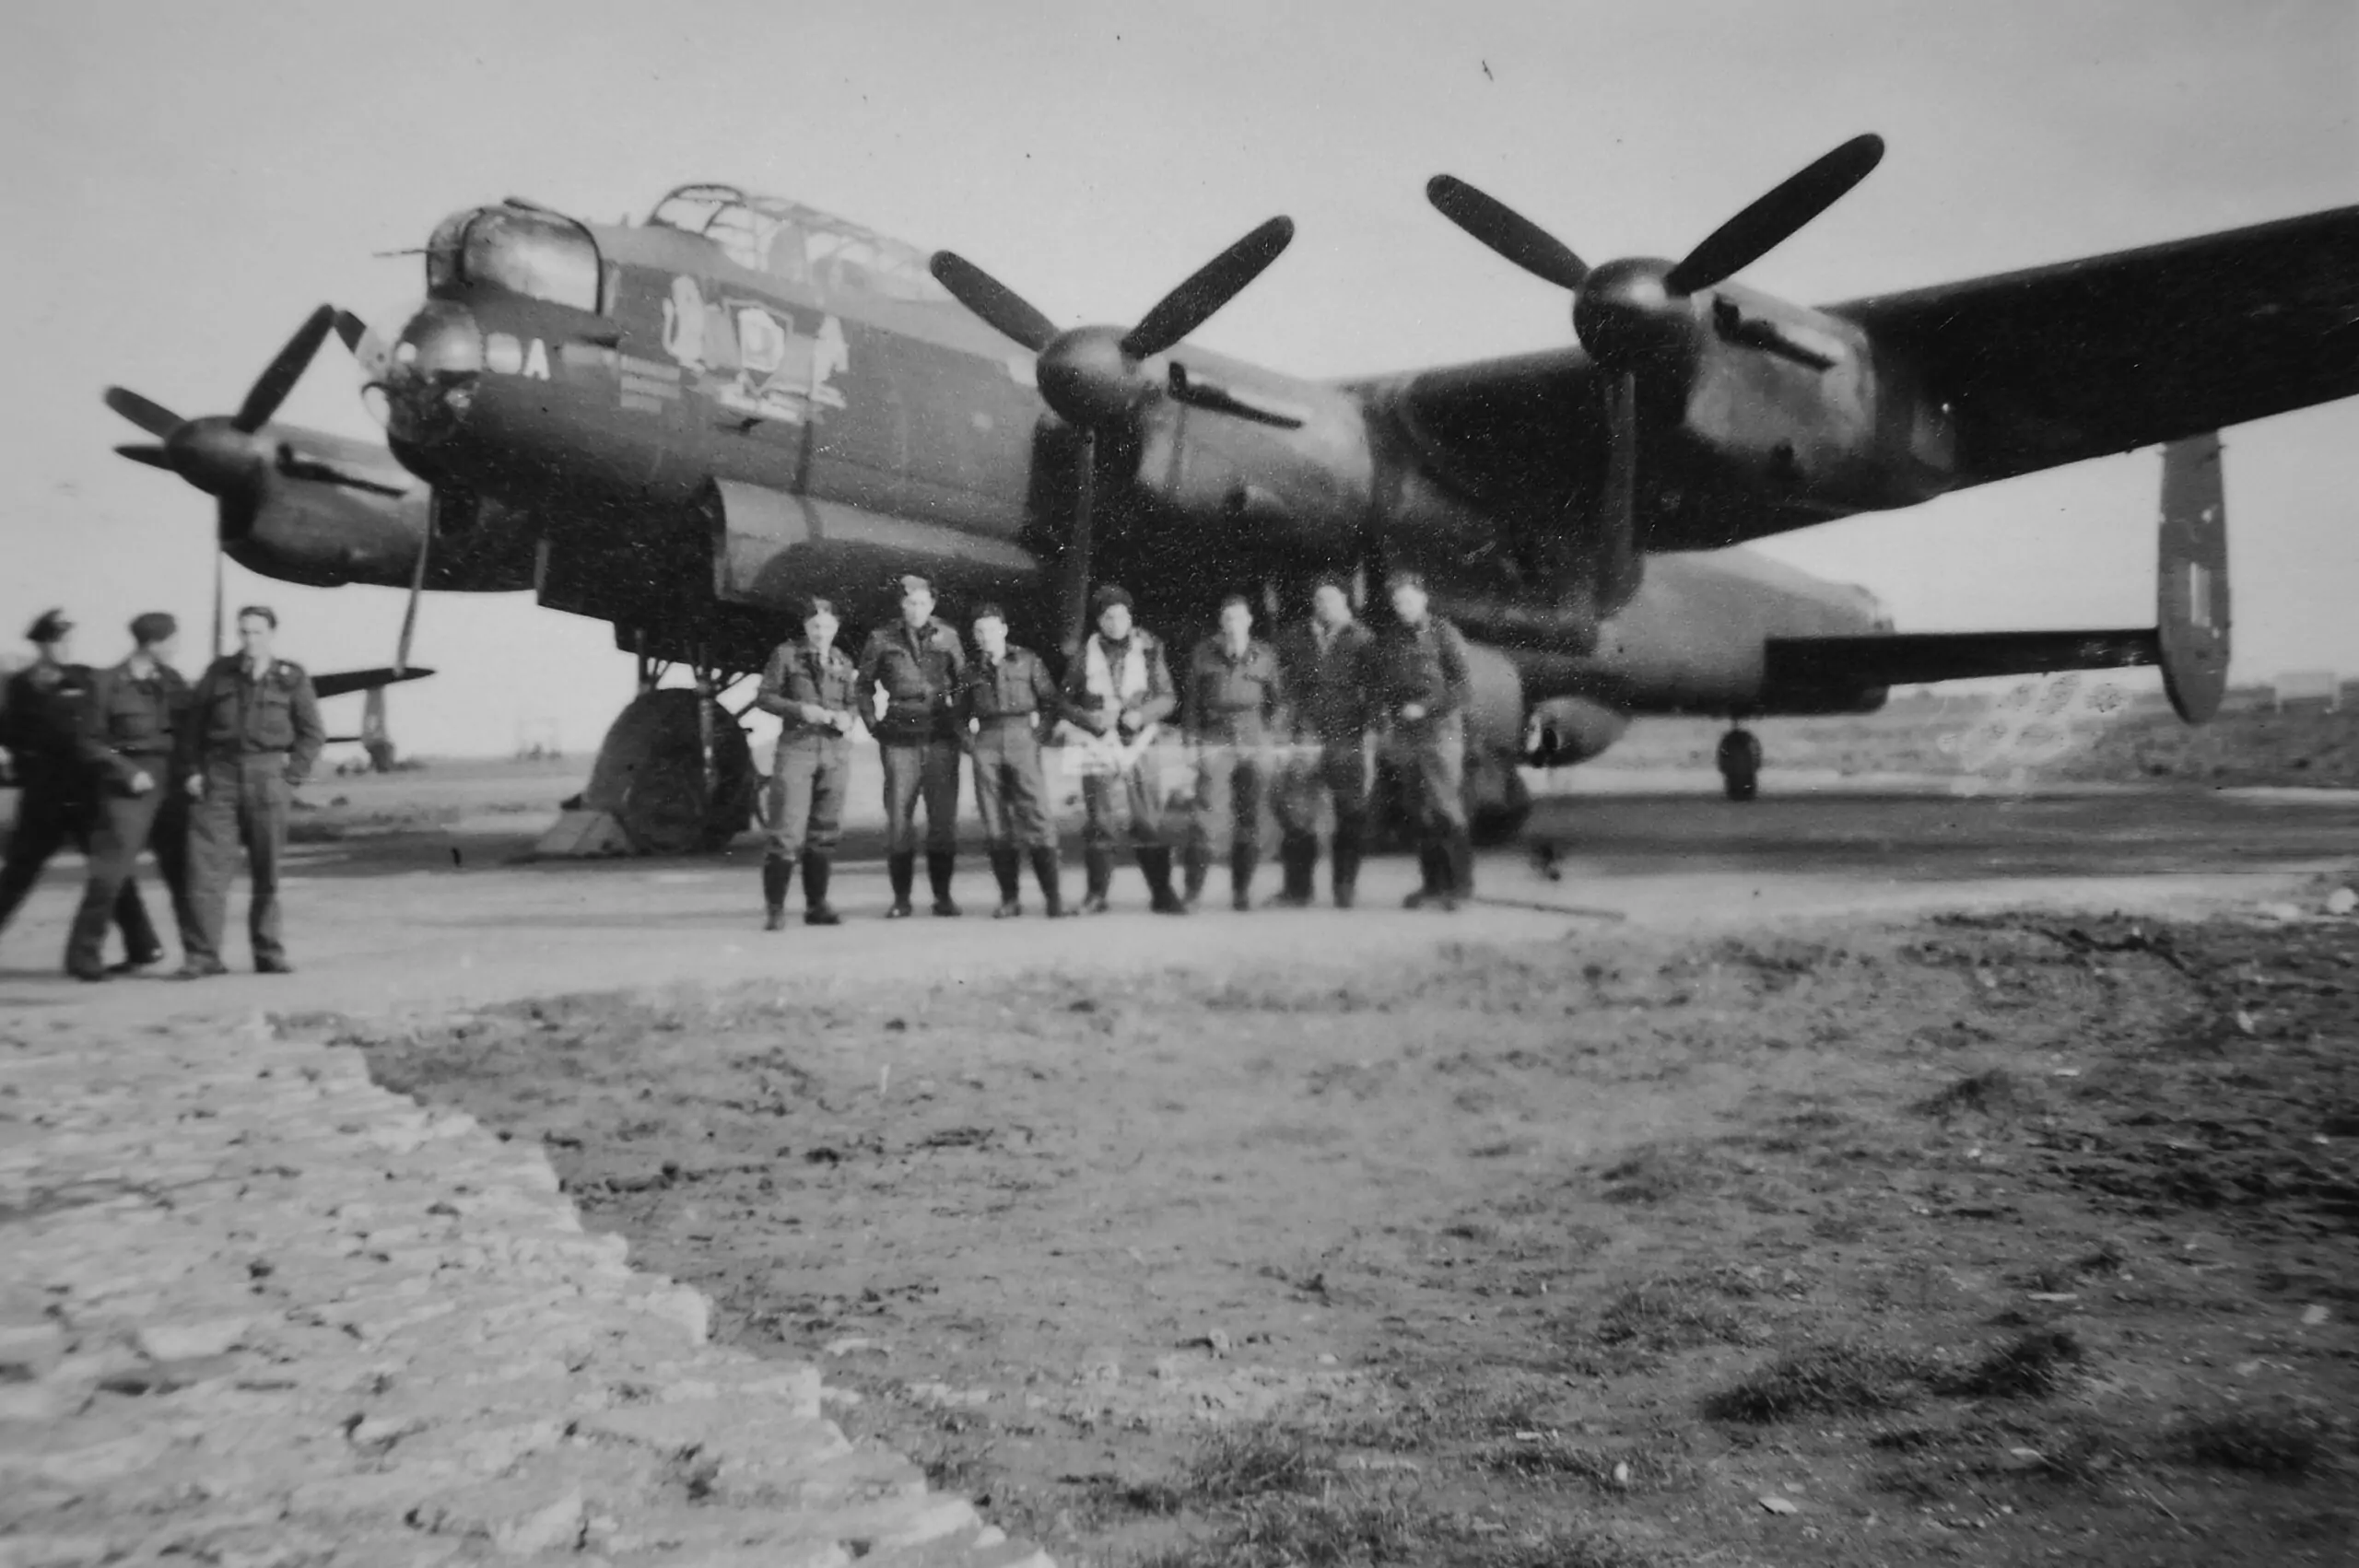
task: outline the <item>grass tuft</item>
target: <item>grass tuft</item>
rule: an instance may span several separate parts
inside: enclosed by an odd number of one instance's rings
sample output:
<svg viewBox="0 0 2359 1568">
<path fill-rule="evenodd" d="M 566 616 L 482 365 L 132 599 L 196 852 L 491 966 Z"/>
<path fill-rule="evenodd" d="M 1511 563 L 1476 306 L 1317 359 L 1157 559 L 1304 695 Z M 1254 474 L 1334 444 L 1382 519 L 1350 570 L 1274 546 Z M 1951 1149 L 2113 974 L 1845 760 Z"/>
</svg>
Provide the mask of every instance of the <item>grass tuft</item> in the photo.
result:
<svg viewBox="0 0 2359 1568">
<path fill-rule="evenodd" d="M 1959 1079 L 1911 1106 L 1917 1112 L 1947 1122 L 1968 1113 L 1994 1120 L 2009 1120 L 2037 1107 L 2036 1093 L 2003 1068 L 1993 1068 Z"/>
<path fill-rule="evenodd" d="M 1930 1370 L 1923 1359 L 1897 1350 L 1855 1341 L 1834 1341 L 1810 1346 L 1779 1359 L 1706 1398 L 1703 1411 L 1713 1419 L 1758 1423 L 1775 1422 L 1805 1413 L 1848 1413 L 1907 1408 L 1924 1392 Z"/>
<path fill-rule="evenodd" d="M 2059 1390 L 2085 1353 L 2080 1341 L 2069 1329 L 2042 1328 L 2023 1332 L 1991 1352 L 1973 1366 L 1942 1379 L 1940 1388 L 1942 1393 L 1965 1397 L 2015 1398 L 2045 1397 Z"/>
<path fill-rule="evenodd" d="M 1710 1287 L 1693 1279 L 1675 1276 L 1649 1281 L 1614 1297 L 1600 1314 L 1592 1333 L 1599 1344 L 1660 1352 L 1682 1351 L 1711 1343 L 1743 1344 L 1751 1338 L 1746 1324 L 1733 1312 L 1706 1293 Z"/>
<path fill-rule="evenodd" d="M 2291 1412 L 2243 1410 L 2195 1421 L 2177 1432 L 2172 1447 L 2183 1461 L 2286 1480 L 2299 1479 L 2311 1473 L 2326 1457 L 2326 1444 L 2316 1423 Z"/>
</svg>

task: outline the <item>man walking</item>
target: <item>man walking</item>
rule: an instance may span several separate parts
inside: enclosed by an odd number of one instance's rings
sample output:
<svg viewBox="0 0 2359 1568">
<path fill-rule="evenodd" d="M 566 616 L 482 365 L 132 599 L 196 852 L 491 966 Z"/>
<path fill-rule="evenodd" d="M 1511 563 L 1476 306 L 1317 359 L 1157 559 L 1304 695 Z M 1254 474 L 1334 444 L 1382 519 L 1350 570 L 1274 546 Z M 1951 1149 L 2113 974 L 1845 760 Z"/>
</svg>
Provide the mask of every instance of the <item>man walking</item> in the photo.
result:
<svg viewBox="0 0 2359 1568">
<path fill-rule="evenodd" d="M 933 915 L 956 918 L 961 912 L 952 897 L 962 745 L 957 705 L 966 656 L 953 628 L 933 618 L 935 599 L 926 578 L 902 576 L 899 623 L 871 634 L 860 661 L 857 700 L 863 719 L 875 715 L 874 696 L 881 687 L 887 700 L 885 713 L 871 724 L 881 749 L 886 823 L 887 864 L 893 900 L 887 919 L 910 917 L 916 855 L 915 810 L 921 796 L 927 819 L 925 847 Z"/>
<path fill-rule="evenodd" d="M 1185 914 L 1186 907 L 1170 885 L 1171 855 L 1162 833 L 1163 791 L 1153 743 L 1156 729 L 1177 705 L 1161 642 L 1133 623 L 1132 596 L 1117 585 L 1105 585 L 1092 596 L 1097 624 L 1066 673 L 1066 695 L 1087 718 L 1086 728 L 1111 743 L 1084 776 L 1086 913 L 1106 913 L 1117 838 L 1126 835 L 1152 895 L 1152 909 L 1160 914 Z"/>
<path fill-rule="evenodd" d="M 1062 717 L 1086 723 L 1088 717 L 1068 702 L 1034 652 L 1008 643 L 1005 615 L 995 603 L 978 605 L 972 622 L 976 655 L 962 678 L 961 721 L 971 725 L 975 794 L 1000 897 L 994 919 L 1021 916 L 1021 863 L 1027 856 L 1050 919 L 1071 914 L 1062 903 L 1056 832 L 1049 814 L 1040 744 L 1040 728 Z"/>
<path fill-rule="evenodd" d="M 96 674 L 82 716 L 78 747 L 97 790 L 87 887 L 69 938 L 65 968 L 85 979 L 102 977 L 101 951 L 110 915 L 131 881 L 139 852 L 151 844 L 170 895 L 184 954 L 205 950 L 189 882 L 187 791 L 173 786 L 172 763 L 179 730 L 187 722 L 193 690 L 170 662 L 176 645 L 177 624 L 170 614 L 154 611 L 135 617 L 129 626 L 135 648 L 125 661 Z M 161 955 L 159 949 L 131 953 L 123 968 L 135 968 Z"/>
<path fill-rule="evenodd" d="M 1332 900 L 1340 909 L 1353 907 L 1365 836 L 1370 786 L 1367 735 L 1371 724 L 1368 653 L 1373 636 L 1354 618 L 1350 601 L 1341 582 L 1323 579 L 1314 588 L 1311 616 L 1279 638 L 1276 649 L 1292 718 L 1292 751 L 1273 803 L 1280 825 L 1284 883 L 1275 902 L 1287 907 L 1305 907 L 1312 901 L 1318 852 L 1318 812 L 1322 796 L 1332 803 Z"/>
<path fill-rule="evenodd" d="M 827 901 L 833 850 L 839 836 L 860 676 L 852 661 L 833 643 L 839 625 L 831 601 L 816 597 L 807 602 L 802 639 L 780 644 L 769 658 L 756 706 L 781 719 L 769 790 L 763 883 L 767 931 L 783 929 L 785 903 L 798 860 L 804 875 L 806 926 L 833 926 L 841 921 Z"/>
<path fill-rule="evenodd" d="M 300 666 L 272 654 L 277 618 L 268 606 L 241 608 L 236 622 L 241 651 L 214 661 L 194 687 L 178 770 L 191 797 L 189 873 L 195 928 L 186 935 L 182 978 L 203 978 L 227 972 L 220 955 L 229 892 L 241 842 L 252 882 L 248 927 L 257 973 L 289 974 L 282 936 L 277 882 L 294 787 L 304 781 L 326 740 L 311 679 Z"/>
<path fill-rule="evenodd" d="M 1196 786 L 1185 860 L 1185 901 L 1192 907 L 1199 899 L 1211 865 L 1215 835 L 1227 838 L 1233 908 L 1250 908 L 1250 888 L 1258 860 L 1259 812 L 1268 765 L 1268 742 L 1279 723 L 1283 701 L 1278 662 L 1272 648 L 1250 635 L 1252 611 L 1242 595 L 1229 595 L 1219 610 L 1220 630 L 1200 641 L 1191 655 L 1182 711 L 1186 738 L 1196 757 Z"/>
<path fill-rule="evenodd" d="M 1470 696 L 1470 673 L 1463 639 L 1453 625 L 1431 614 L 1423 576 L 1407 570 L 1393 573 L 1388 587 L 1398 624 L 1379 638 L 1376 648 L 1377 680 L 1396 758 L 1412 783 L 1423 878 L 1420 889 L 1404 899 L 1404 907 L 1453 911 L 1472 892 L 1472 848 L 1462 795 L 1465 710 Z"/>
<path fill-rule="evenodd" d="M 68 661 L 72 624 L 59 609 L 38 616 L 26 634 L 37 649 L 37 661 L 9 677 L 0 702 L 0 745 L 9 752 L 20 792 L 5 860 L 0 861 L 0 930 L 4 928 L 33 887 L 48 860 L 68 842 L 88 853 L 93 783 L 79 751 L 79 727 L 93 679 L 88 668 Z M 125 939 L 127 969 L 152 964 L 162 956 L 161 947 L 133 882 L 126 877 L 116 895 L 111 912 Z M 77 977 L 101 979 L 104 972 L 94 965 Z"/>
</svg>

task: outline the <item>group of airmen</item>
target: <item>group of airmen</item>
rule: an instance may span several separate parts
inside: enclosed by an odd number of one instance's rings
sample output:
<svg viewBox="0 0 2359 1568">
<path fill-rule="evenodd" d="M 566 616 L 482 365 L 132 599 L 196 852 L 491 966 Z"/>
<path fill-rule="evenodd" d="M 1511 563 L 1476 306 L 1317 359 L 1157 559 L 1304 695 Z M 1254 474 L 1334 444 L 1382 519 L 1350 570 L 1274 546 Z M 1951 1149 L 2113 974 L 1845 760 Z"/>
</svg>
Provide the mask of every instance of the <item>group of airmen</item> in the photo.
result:
<svg viewBox="0 0 2359 1568">
<path fill-rule="evenodd" d="M 1002 919 L 1022 914 L 1022 874 L 1028 862 L 1050 918 L 1066 916 L 1042 745 L 1060 723 L 1079 733 L 1068 762 L 1081 774 L 1086 885 L 1078 913 L 1107 911 L 1118 847 L 1127 841 L 1158 913 L 1185 914 L 1198 903 L 1224 840 L 1233 907 L 1250 909 L 1265 795 L 1280 827 L 1281 906 L 1313 902 L 1321 802 L 1332 812 L 1332 892 L 1337 907 L 1352 907 L 1367 829 L 1375 738 L 1391 747 L 1412 794 L 1423 877 L 1408 906 L 1451 911 L 1472 893 L 1472 849 L 1461 791 L 1470 673 L 1462 637 L 1429 609 L 1424 579 L 1404 570 L 1387 582 L 1395 623 L 1378 633 L 1358 623 L 1342 581 L 1319 581 L 1309 618 L 1268 643 L 1254 635 L 1251 603 L 1234 595 L 1221 604 L 1218 630 L 1192 649 L 1176 683 L 1161 640 L 1135 623 L 1131 594 L 1109 583 L 1091 597 L 1095 624 L 1059 684 L 1034 652 L 1010 643 L 1003 608 L 981 603 L 969 614 L 972 649 L 940 618 L 926 579 L 901 577 L 898 622 L 873 633 L 857 662 L 835 645 L 839 616 L 825 597 L 805 603 L 802 638 L 777 646 L 763 673 L 756 706 L 781 720 L 768 793 L 762 885 L 767 930 L 781 930 L 795 875 L 803 877 L 805 925 L 839 924 L 828 894 L 856 726 L 871 731 L 882 754 L 891 919 L 910 917 L 921 843 L 935 916 L 959 915 L 954 893 L 961 766 L 969 766 Z M 1168 833 L 1157 738 L 1175 716 L 1195 778 L 1184 832 Z M 1173 887 L 1173 837 L 1180 838 L 1181 885 Z"/>
<path fill-rule="evenodd" d="M 921 807 L 933 913 L 952 917 L 961 772 L 969 769 L 1003 918 L 1019 915 L 1027 861 L 1050 918 L 1067 916 L 1042 745 L 1059 723 L 1079 735 L 1067 753 L 1082 775 L 1086 888 L 1078 912 L 1107 911 L 1118 847 L 1127 841 L 1158 913 L 1185 914 L 1199 902 L 1223 839 L 1233 907 L 1250 908 L 1265 796 L 1281 828 L 1282 906 L 1313 902 L 1321 802 L 1332 811 L 1332 897 L 1352 907 L 1367 827 L 1375 738 L 1391 746 L 1412 796 L 1423 875 L 1409 906 L 1450 910 L 1472 893 L 1472 853 L 1461 792 L 1469 673 L 1462 638 L 1428 609 L 1423 579 L 1404 571 L 1388 583 L 1396 623 L 1377 634 L 1358 622 L 1341 581 L 1318 582 L 1309 616 L 1271 643 L 1254 636 L 1251 603 L 1232 595 L 1174 678 L 1162 641 L 1134 622 L 1130 593 L 1105 584 L 1092 597 L 1095 625 L 1059 684 L 1034 652 L 1010 643 L 1003 609 L 980 603 L 969 615 L 972 649 L 941 619 L 926 579 L 901 578 L 898 623 L 874 632 L 856 663 L 834 644 L 839 622 L 828 599 L 807 601 L 801 638 L 777 647 L 763 674 L 757 705 L 781 721 L 766 801 L 762 883 L 767 929 L 779 930 L 799 871 L 807 925 L 839 924 L 828 896 L 855 727 L 871 731 L 882 754 L 892 919 L 912 915 Z M 170 897 L 189 980 L 220 975 L 228 893 L 241 849 L 252 881 L 248 930 L 258 973 L 288 973 L 277 891 L 292 791 L 309 774 L 326 741 L 309 675 L 272 652 L 276 614 L 258 604 L 238 614 L 239 652 L 215 661 L 193 686 L 173 667 L 178 627 L 167 613 L 137 615 L 128 658 L 98 671 L 68 661 L 72 626 L 61 611 L 46 613 L 28 631 L 39 659 L 7 681 L 0 733 L 22 790 L 0 878 L 0 928 L 5 928 L 52 855 L 70 841 L 87 853 L 88 879 L 65 946 L 65 972 L 92 982 L 157 965 L 166 954 L 133 878 L 138 854 L 151 848 Z M 1176 889 L 1157 739 L 1175 715 L 1195 778 Z M 124 958 L 104 963 L 109 924 L 121 929 Z"/>
<path fill-rule="evenodd" d="M 242 854 L 252 879 L 249 930 L 255 969 L 262 974 L 288 973 L 276 888 L 293 790 L 306 777 L 326 741 L 311 682 L 300 666 L 272 654 L 277 619 L 270 607 L 254 604 L 238 614 L 240 652 L 214 661 L 193 686 L 173 666 L 178 626 L 168 613 L 145 613 L 129 623 L 134 649 L 119 663 L 98 671 L 69 661 L 72 624 L 60 610 L 44 613 L 28 630 L 37 661 L 10 677 L 0 708 L 0 746 L 8 752 L 21 793 L 0 875 L 0 930 L 5 928 L 53 854 L 70 841 L 88 856 L 86 890 L 70 929 L 65 961 L 67 974 L 93 982 L 155 965 L 167 955 L 133 878 L 138 854 L 152 848 L 171 902 L 184 960 L 176 977 L 196 980 L 227 973 L 222 939 L 230 884 Z M 125 956 L 109 966 L 103 952 L 111 923 L 122 933 Z"/>
</svg>

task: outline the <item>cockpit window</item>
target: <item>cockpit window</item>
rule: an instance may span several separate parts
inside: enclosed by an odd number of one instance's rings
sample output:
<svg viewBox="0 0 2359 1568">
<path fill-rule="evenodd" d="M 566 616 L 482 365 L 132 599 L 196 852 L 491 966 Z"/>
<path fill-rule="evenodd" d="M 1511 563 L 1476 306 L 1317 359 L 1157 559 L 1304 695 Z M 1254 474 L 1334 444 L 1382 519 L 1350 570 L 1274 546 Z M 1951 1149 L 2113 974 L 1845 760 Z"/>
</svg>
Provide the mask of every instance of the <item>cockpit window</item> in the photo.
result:
<svg viewBox="0 0 2359 1568">
<path fill-rule="evenodd" d="M 682 186 L 666 196 L 650 216 L 651 223 L 705 236 L 745 269 L 816 288 L 914 302 L 947 304 L 950 297 L 930 275 L 926 252 L 819 210 L 779 199 L 751 196 L 729 185 Z"/>
<path fill-rule="evenodd" d="M 444 289 L 457 283 L 462 243 L 471 213 L 462 212 L 445 219 L 433 232 L 427 249 L 427 281 L 429 293 Z"/>
<path fill-rule="evenodd" d="M 600 309 L 601 267 L 596 245 L 578 224 L 556 216 L 505 209 L 487 209 L 475 215 L 464 230 L 464 272 L 468 282 L 504 287 L 527 297 L 594 312 Z M 429 247 L 429 282 L 434 253 Z"/>
</svg>

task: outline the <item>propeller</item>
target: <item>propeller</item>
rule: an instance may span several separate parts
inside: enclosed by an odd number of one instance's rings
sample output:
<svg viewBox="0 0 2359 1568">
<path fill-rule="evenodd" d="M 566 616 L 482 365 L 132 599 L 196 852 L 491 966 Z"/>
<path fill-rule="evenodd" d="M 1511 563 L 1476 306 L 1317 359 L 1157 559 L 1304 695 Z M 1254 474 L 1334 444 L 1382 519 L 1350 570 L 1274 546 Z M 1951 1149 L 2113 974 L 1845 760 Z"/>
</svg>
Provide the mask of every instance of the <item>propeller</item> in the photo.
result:
<svg viewBox="0 0 2359 1568">
<path fill-rule="evenodd" d="M 1255 408 L 1209 382 L 1192 381 L 1175 365 L 1159 381 L 1143 363 L 1170 350 L 1236 297 L 1282 253 L 1293 237 L 1292 220 L 1278 216 L 1251 230 L 1170 291 L 1131 327 L 1088 325 L 1060 332 L 1044 313 L 976 265 L 948 251 L 934 253 L 929 267 L 937 281 L 986 323 L 1039 357 L 1036 378 L 1044 403 L 1079 434 L 1074 521 L 1064 553 L 1060 594 L 1063 649 L 1070 658 L 1085 637 L 1092 551 L 1091 530 L 1097 436 L 1126 427 L 1141 406 L 1158 392 L 1260 422 L 1292 426 L 1300 421 Z"/>
<path fill-rule="evenodd" d="M 1573 293 L 1572 324 L 1578 339 L 1595 362 L 1614 377 L 1607 389 L 1608 468 L 1601 507 L 1604 553 L 1600 576 L 1611 577 L 1632 569 L 1638 456 L 1637 393 L 1642 377 L 1674 374 L 1692 350 L 1702 323 L 1695 298 L 1766 254 L 1825 211 L 1874 170 L 1885 149 L 1881 137 L 1870 134 L 1844 142 L 1744 207 L 1674 263 L 1657 258 L 1625 258 L 1589 267 L 1574 252 L 1537 225 L 1470 184 L 1445 173 L 1427 182 L 1428 200 L 1449 221 L 1518 267 Z M 1828 361 L 1802 345 L 1790 344 L 1768 323 L 1736 322 L 1738 340 L 1824 369 Z"/>
</svg>

